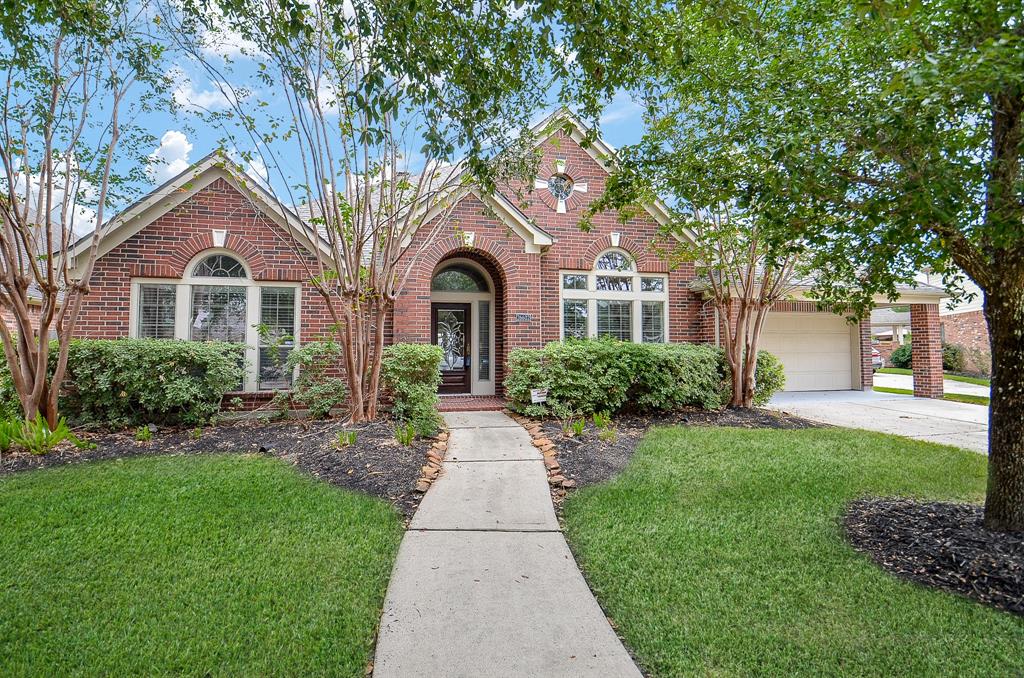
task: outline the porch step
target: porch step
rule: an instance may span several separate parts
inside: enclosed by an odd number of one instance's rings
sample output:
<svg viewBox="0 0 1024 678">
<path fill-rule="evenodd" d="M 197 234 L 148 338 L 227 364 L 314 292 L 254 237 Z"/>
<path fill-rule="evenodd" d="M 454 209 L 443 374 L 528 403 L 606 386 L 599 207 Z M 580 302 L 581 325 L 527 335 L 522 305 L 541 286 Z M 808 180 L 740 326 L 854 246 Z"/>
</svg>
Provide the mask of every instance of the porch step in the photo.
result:
<svg viewBox="0 0 1024 678">
<path fill-rule="evenodd" d="M 439 396 L 440 400 L 439 411 L 444 412 L 469 411 L 501 411 L 506 409 L 506 401 L 502 398 L 495 396 L 442 395 Z"/>
</svg>

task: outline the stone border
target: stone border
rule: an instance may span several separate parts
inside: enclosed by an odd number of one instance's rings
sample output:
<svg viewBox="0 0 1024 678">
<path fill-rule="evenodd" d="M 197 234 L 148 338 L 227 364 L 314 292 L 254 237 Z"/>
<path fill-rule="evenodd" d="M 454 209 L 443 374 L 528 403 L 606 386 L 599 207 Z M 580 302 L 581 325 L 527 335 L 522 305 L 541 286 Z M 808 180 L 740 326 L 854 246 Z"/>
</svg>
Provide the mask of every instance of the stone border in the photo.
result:
<svg viewBox="0 0 1024 678">
<path fill-rule="evenodd" d="M 448 430 L 443 430 L 435 436 L 435 441 L 425 455 L 427 462 L 421 469 L 421 476 L 417 481 L 415 485 L 414 490 L 419 493 L 425 493 L 439 476 L 442 469 L 442 464 L 447 450 L 449 435 Z"/>
<path fill-rule="evenodd" d="M 522 416 L 512 412 L 507 412 L 509 416 L 523 427 L 531 437 L 532 443 L 541 453 L 547 474 L 553 502 L 558 505 L 565 499 L 568 490 L 576 487 L 576 481 L 565 477 L 562 473 L 558 458 L 558 448 L 542 429 L 543 421 Z"/>
</svg>

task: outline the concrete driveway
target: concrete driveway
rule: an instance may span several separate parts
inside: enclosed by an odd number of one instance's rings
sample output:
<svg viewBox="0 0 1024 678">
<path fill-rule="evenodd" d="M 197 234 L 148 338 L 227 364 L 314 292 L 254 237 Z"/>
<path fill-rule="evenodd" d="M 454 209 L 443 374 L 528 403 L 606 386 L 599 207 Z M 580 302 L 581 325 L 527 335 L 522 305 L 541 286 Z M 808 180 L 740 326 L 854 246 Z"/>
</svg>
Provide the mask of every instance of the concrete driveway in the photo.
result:
<svg viewBox="0 0 1024 678">
<path fill-rule="evenodd" d="M 990 387 L 953 380 L 946 378 L 943 382 L 944 392 L 985 397 L 990 397 Z M 913 390 L 913 377 L 909 375 L 875 373 L 873 377 L 874 386 Z"/>
<path fill-rule="evenodd" d="M 925 441 L 957 446 L 987 454 L 988 436 L 988 408 L 978 405 L 869 391 L 824 391 L 820 392 L 796 392 L 780 393 L 771 400 L 767 407 L 811 420 L 838 426 L 857 428 L 904 436 Z"/>
</svg>

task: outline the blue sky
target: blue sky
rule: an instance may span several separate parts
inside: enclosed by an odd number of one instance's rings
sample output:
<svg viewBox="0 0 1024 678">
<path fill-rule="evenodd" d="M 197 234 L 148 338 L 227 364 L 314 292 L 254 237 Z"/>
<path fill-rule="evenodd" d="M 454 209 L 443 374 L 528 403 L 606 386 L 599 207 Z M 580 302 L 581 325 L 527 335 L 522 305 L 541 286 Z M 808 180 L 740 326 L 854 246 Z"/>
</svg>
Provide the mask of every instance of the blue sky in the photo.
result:
<svg viewBox="0 0 1024 678">
<path fill-rule="evenodd" d="M 140 121 L 159 142 L 151 150 L 152 156 L 163 162 L 151 172 L 153 183 L 147 187 L 139 187 L 145 192 L 177 174 L 218 147 L 225 133 L 207 123 L 201 110 L 220 112 L 228 108 L 223 94 L 200 65 L 192 63 L 185 57 L 172 57 L 167 66 L 176 83 L 172 95 L 180 110 L 154 113 Z M 601 133 L 605 140 L 616 148 L 639 141 L 642 131 L 642 121 L 639 107 L 626 93 L 621 93 L 609 103 L 601 119 Z M 238 36 L 226 35 L 208 36 L 208 48 L 205 53 L 218 65 L 237 73 L 232 81 L 245 80 L 251 73 Z M 287 200 L 281 180 L 273 170 L 267 171 L 257 162 L 246 168 L 251 174 L 268 182 L 283 199 Z M 235 136 L 239 152 L 252 151 L 253 145 L 243 136 Z M 252 100 L 265 99 L 272 104 L 268 110 L 273 111 L 275 97 L 259 91 Z M 535 118 L 540 119 L 557 107 L 553 96 L 550 106 L 537 112 Z"/>
</svg>

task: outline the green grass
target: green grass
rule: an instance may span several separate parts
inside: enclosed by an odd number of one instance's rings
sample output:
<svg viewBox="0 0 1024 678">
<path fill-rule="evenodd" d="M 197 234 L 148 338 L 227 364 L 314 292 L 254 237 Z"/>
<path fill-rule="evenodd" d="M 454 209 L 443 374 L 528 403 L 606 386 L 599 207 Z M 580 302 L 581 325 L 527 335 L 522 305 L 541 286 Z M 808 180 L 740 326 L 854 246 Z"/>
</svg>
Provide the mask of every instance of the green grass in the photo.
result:
<svg viewBox="0 0 1024 678">
<path fill-rule="evenodd" d="M 990 404 L 990 398 L 983 396 L 979 396 L 967 394 L 951 393 L 944 393 L 943 399 L 950 401 L 987 406 Z M 907 395 L 913 395 L 914 390 L 876 386 L 872 386 L 873 390 L 877 392 Z"/>
<path fill-rule="evenodd" d="M 973 377 L 945 372 L 944 379 L 966 383 L 985 386 L 990 386 L 990 380 L 986 378 Z M 912 370 L 903 368 L 886 367 L 877 371 L 880 373 L 887 374 L 912 375 Z"/>
<path fill-rule="evenodd" d="M 652 430 L 623 474 L 610 482 L 582 490 L 565 503 L 566 533 L 594 592 L 651 676 L 718 675 L 842 675 L 846 676 L 1019 675 L 1024 669 L 1024 620 L 953 595 L 908 583 L 887 574 L 843 541 L 839 519 L 848 500 L 864 495 L 902 495 L 977 502 L 983 499 L 986 458 L 963 450 L 884 435 L 846 429 L 756 430 L 693 427 Z"/>
<path fill-rule="evenodd" d="M 221 455 L 198 457 L 150 457 L 23 473 L 0 480 L 0 675 L 326 675 L 363 676 L 370 654 L 385 590 L 402 531 L 399 515 L 383 501 L 343 491 L 305 476 L 278 460 L 251 456 Z"/>
</svg>

